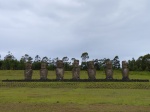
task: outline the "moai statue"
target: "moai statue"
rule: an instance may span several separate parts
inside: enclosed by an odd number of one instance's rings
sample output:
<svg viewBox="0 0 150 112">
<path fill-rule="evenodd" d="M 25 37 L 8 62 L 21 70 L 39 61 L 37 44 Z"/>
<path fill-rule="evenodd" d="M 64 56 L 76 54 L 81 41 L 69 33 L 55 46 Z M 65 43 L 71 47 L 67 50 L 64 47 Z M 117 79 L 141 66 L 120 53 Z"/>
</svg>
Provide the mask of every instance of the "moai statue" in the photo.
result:
<svg viewBox="0 0 150 112">
<path fill-rule="evenodd" d="M 56 64 L 56 79 L 59 80 L 63 80 L 64 74 L 64 64 L 62 60 L 58 60 Z"/>
<path fill-rule="evenodd" d="M 41 64 L 40 75 L 40 79 L 42 80 L 46 80 L 47 78 L 48 72 L 47 67 L 47 63 L 46 62 L 42 62 Z"/>
<path fill-rule="evenodd" d="M 94 61 L 91 61 L 87 62 L 87 68 L 88 76 L 90 80 L 95 80 L 96 78 L 96 70 L 94 66 Z"/>
<path fill-rule="evenodd" d="M 129 72 L 128 65 L 126 61 L 122 61 L 122 78 L 123 76 L 122 80 L 129 80 Z"/>
<path fill-rule="evenodd" d="M 107 80 L 112 79 L 113 79 L 113 75 L 112 62 L 111 61 L 107 61 L 106 64 L 105 72 L 106 76 L 106 78 Z"/>
<path fill-rule="evenodd" d="M 80 73 L 79 60 L 74 60 L 72 72 L 72 78 L 73 80 L 77 80 L 80 79 Z"/>
<path fill-rule="evenodd" d="M 27 80 L 31 80 L 32 78 L 32 63 L 31 62 L 27 62 L 25 65 L 24 76 L 26 81 Z"/>
</svg>

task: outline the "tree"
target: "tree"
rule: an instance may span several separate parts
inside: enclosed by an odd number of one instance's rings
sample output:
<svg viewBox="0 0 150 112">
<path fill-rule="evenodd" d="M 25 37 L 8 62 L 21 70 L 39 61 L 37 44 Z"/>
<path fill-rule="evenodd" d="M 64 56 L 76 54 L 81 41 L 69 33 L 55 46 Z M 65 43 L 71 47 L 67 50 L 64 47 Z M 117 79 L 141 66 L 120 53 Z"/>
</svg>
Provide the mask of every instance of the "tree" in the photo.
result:
<svg viewBox="0 0 150 112">
<path fill-rule="evenodd" d="M 118 55 L 117 57 L 116 55 L 112 61 L 113 63 L 113 68 L 116 69 L 120 69 L 120 63 Z"/>
<path fill-rule="evenodd" d="M 95 68 L 97 69 L 95 70 L 100 70 L 100 60 L 98 59 L 93 59 Z"/>
<path fill-rule="evenodd" d="M 33 58 L 31 57 L 27 54 L 23 55 L 25 56 L 22 56 L 21 60 L 25 62 L 29 62 L 28 61 L 32 62 Z"/>
<path fill-rule="evenodd" d="M 15 60 L 15 58 L 9 50 L 8 54 L 4 57 L 4 60 Z"/>
<path fill-rule="evenodd" d="M 86 70 L 87 68 L 87 61 L 89 58 L 88 54 L 89 53 L 86 52 L 82 53 L 81 57 L 82 59 L 81 68 L 82 70 Z"/>
<path fill-rule="evenodd" d="M 41 67 L 41 59 L 39 55 L 36 55 L 35 58 L 34 62 L 32 64 L 32 68 L 35 70 L 39 70 Z"/>
<path fill-rule="evenodd" d="M 71 58 L 71 60 L 73 63 L 75 59 L 76 60 L 75 58 Z"/>
<path fill-rule="evenodd" d="M 46 56 L 42 58 L 42 62 L 48 63 L 49 61 L 48 56 L 47 58 Z"/>
<path fill-rule="evenodd" d="M 35 58 L 34 62 L 40 62 L 41 60 L 40 56 L 38 55 L 36 55 Z"/>
<path fill-rule="evenodd" d="M 146 71 L 144 70 L 149 71 L 150 71 L 150 54 L 147 54 L 143 56 L 140 56 L 136 61 L 133 57 L 132 60 L 128 60 L 128 62 L 129 70 L 134 71 L 135 70 L 142 71 Z"/>
<path fill-rule="evenodd" d="M 147 54 L 143 56 L 140 56 L 136 62 L 137 62 L 137 66 L 141 68 L 144 72 L 144 70 L 150 71 L 150 54 Z"/>
<path fill-rule="evenodd" d="M 142 71 L 143 66 L 142 68 L 143 65 L 142 63 L 143 57 L 143 56 L 140 56 L 136 61 L 135 63 L 137 67 L 137 70 Z"/>
<path fill-rule="evenodd" d="M 66 56 L 62 58 L 63 63 L 64 62 L 68 62 L 69 58 Z"/>
<path fill-rule="evenodd" d="M 7 55 L 4 57 L 4 61 L 2 63 L 1 67 L 2 69 L 11 70 L 16 70 L 18 65 L 18 62 L 12 53 L 9 51 Z"/>
<path fill-rule="evenodd" d="M 135 71 L 137 67 L 136 65 L 136 61 L 133 57 L 132 60 L 128 60 L 128 66 L 130 71 Z"/>
<path fill-rule="evenodd" d="M 146 65 L 146 70 L 149 71 L 150 71 L 150 54 L 146 54 L 145 56 L 144 54 L 145 61 L 144 61 Z"/>
<path fill-rule="evenodd" d="M 18 70 L 24 70 L 25 68 L 25 62 L 24 61 L 20 59 L 19 63 L 18 64 Z"/>
<path fill-rule="evenodd" d="M 49 64 L 48 69 L 51 70 L 55 70 L 56 66 L 57 59 L 58 61 L 59 59 L 57 56 L 56 58 L 50 59 L 49 60 Z"/>
<path fill-rule="evenodd" d="M 86 62 L 89 58 L 89 57 L 87 52 L 83 52 L 85 53 L 82 53 L 81 58 L 82 58 L 82 62 Z"/>
<path fill-rule="evenodd" d="M 107 61 L 111 59 L 107 59 L 105 58 L 103 59 L 99 59 L 98 63 L 99 62 L 100 69 L 103 70 L 105 69 L 106 60 Z"/>
<path fill-rule="evenodd" d="M 55 59 L 54 57 L 51 61 L 50 59 L 50 64 L 54 66 L 56 66 L 57 59 L 58 61 L 59 59 L 57 56 Z"/>
<path fill-rule="evenodd" d="M 62 60 L 64 64 L 65 70 L 70 70 L 70 63 L 72 62 L 68 62 L 69 58 L 66 56 L 62 58 Z"/>
</svg>

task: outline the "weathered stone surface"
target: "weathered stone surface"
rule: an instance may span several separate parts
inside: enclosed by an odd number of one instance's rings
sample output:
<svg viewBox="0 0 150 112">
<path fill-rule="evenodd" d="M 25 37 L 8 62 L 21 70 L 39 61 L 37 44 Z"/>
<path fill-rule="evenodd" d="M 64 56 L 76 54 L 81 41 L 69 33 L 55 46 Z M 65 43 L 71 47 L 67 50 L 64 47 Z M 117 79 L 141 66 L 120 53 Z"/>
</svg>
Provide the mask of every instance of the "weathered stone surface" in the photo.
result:
<svg viewBox="0 0 150 112">
<path fill-rule="evenodd" d="M 96 70 L 94 66 L 94 61 L 89 61 L 88 63 L 87 61 L 87 65 L 88 69 L 87 70 L 89 79 L 92 80 L 96 79 Z"/>
<path fill-rule="evenodd" d="M 47 63 L 43 62 L 41 63 L 40 76 L 41 81 L 42 80 L 46 80 L 47 78 L 48 72 L 47 67 Z"/>
<path fill-rule="evenodd" d="M 59 80 L 63 80 L 64 74 L 64 64 L 62 60 L 58 60 L 56 64 L 56 79 Z"/>
<path fill-rule="evenodd" d="M 113 79 L 113 75 L 112 62 L 111 61 L 107 61 L 106 64 L 105 73 L 106 75 L 106 79 L 110 80 L 108 79 Z"/>
<path fill-rule="evenodd" d="M 74 60 L 72 72 L 72 79 L 76 80 L 80 79 L 80 73 L 79 60 Z"/>
<path fill-rule="evenodd" d="M 122 80 L 129 80 L 129 74 L 128 63 L 126 61 L 122 61 Z"/>
<path fill-rule="evenodd" d="M 31 80 L 32 78 L 32 72 L 33 72 L 31 68 L 32 68 L 32 63 L 31 62 L 27 62 L 25 65 L 24 76 L 26 81 L 27 80 Z"/>
</svg>

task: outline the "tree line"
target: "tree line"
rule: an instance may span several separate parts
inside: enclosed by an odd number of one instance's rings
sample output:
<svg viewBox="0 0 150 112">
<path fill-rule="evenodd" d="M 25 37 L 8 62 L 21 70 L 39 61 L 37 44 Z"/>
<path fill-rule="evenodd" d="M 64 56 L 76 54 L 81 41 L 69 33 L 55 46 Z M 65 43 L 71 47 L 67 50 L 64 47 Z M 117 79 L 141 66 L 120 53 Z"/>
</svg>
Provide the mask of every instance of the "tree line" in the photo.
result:
<svg viewBox="0 0 150 112">
<path fill-rule="evenodd" d="M 60 60 L 58 57 L 52 59 L 47 57 L 46 56 L 42 58 L 38 55 L 37 55 L 33 58 L 27 54 L 23 55 L 20 60 L 17 60 L 13 54 L 9 52 L 8 53 L 4 58 L 5 59 L 1 59 L 1 55 L 0 58 L 0 69 L 3 70 L 24 70 L 25 68 L 25 64 L 27 61 L 31 61 L 32 63 L 32 69 L 35 70 L 39 70 L 41 67 L 41 62 L 45 62 L 48 63 L 48 70 L 55 70 L 56 66 L 57 59 L 58 60 Z M 150 54 L 147 54 L 143 56 L 140 56 L 136 61 L 133 57 L 132 60 L 128 60 L 128 67 L 130 71 L 150 71 Z M 120 69 L 121 69 L 120 63 L 119 56 L 115 56 L 112 60 L 107 58 L 101 59 L 93 59 L 96 70 L 104 70 L 105 68 L 105 64 L 108 60 L 112 61 L 113 69 L 119 70 Z M 61 59 L 64 63 L 64 67 L 66 71 L 71 71 L 72 69 L 72 64 L 75 59 L 76 58 L 72 58 L 69 60 L 70 59 L 66 56 L 65 56 Z M 89 54 L 86 52 L 85 52 L 81 54 L 81 61 L 82 59 L 80 66 L 81 70 L 87 70 L 87 63 L 89 58 Z"/>
</svg>

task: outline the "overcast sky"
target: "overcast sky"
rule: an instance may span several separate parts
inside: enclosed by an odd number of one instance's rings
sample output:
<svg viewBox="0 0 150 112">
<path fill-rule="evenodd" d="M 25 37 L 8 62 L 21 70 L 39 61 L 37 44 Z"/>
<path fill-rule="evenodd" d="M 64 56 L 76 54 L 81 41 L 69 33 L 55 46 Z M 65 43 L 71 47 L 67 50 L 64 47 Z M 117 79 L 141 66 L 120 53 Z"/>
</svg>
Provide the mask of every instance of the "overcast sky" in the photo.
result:
<svg viewBox="0 0 150 112">
<path fill-rule="evenodd" d="M 0 53 L 2 58 L 7 55 L 9 50 L 18 60 L 25 54 L 29 54 L 33 58 L 38 54 L 41 58 L 45 56 L 49 58 L 54 58 L 59 57 L 60 59 L 65 56 L 68 56 L 70 59 L 73 58 L 81 59 L 81 55 L 84 51 L 89 53 L 90 60 L 98 58 L 99 59 L 108 58 L 112 59 L 118 54 L 120 61 L 132 59 L 133 57 L 136 59 L 140 56 L 150 53 L 150 0 L 0 0 Z"/>
</svg>

